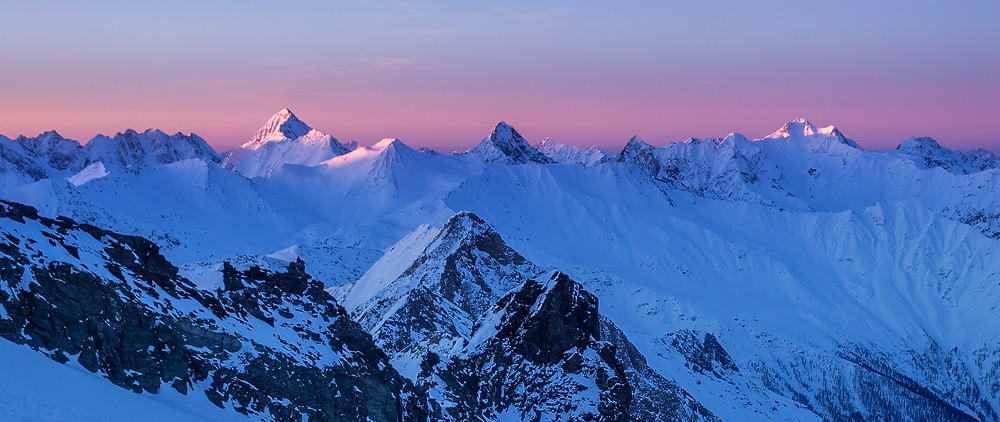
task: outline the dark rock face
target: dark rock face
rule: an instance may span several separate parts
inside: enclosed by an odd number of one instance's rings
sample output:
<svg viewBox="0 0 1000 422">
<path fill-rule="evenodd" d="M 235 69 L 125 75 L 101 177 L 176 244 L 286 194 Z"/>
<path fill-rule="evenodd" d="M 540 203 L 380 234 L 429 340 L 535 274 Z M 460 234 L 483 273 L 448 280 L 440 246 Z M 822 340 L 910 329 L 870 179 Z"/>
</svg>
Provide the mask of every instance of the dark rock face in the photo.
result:
<svg viewBox="0 0 1000 422">
<path fill-rule="evenodd" d="M 199 289 L 178 274 L 177 268 L 164 258 L 155 244 L 143 238 L 117 234 L 64 219 L 41 218 L 33 208 L 5 202 L 0 205 L 0 301 L 0 336 L 40 351 L 63 363 L 75 358 L 81 366 L 133 391 L 157 392 L 164 384 L 182 393 L 205 394 L 212 403 L 248 414 L 269 414 L 276 420 L 361 420 L 392 421 L 425 419 L 420 399 L 389 364 L 386 356 L 323 288 L 306 274 L 302 261 L 291 263 L 286 272 L 274 273 L 254 268 L 242 272 L 226 265 L 223 276 L 225 288 L 212 293 Z"/>
<path fill-rule="evenodd" d="M 646 143 L 637 137 L 633 137 L 628 142 L 623 149 L 615 158 L 616 162 L 627 163 L 631 163 L 652 176 L 656 176 L 661 173 L 661 166 L 657 157 L 653 146 Z"/>
<path fill-rule="evenodd" d="M 726 371 L 740 372 L 728 353 L 721 345 L 713 334 L 707 333 L 699 340 L 697 333 L 689 329 L 667 334 L 671 345 L 683 355 L 687 361 L 687 365 L 696 372 L 709 373 L 720 379 L 726 378 Z"/>
<path fill-rule="evenodd" d="M 497 305 L 506 311 L 496 338 L 509 344 L 521 355 L 536 364 L 554 364 L 562 360 L 564 353 L 573 347 L 585 348 L 593 341 L 600 340 L 600 329 L 597 311 L 597 298 L 572 281 L 567 275 L 559 273 L 546 286 L 531 280 L 523 284 L 521 288 L 502 298 Z"/>
<path fill-rule="evenodd" d="M 444 409 L 450 417 L 459 420 L 490 420 L 502 413 L 513 413 L 524 419 L 536 420 L 557 415 L 562 421 L 629 421 L 628 411 L 632 398 L 632 390 L 626 379 L 625 369 L 616 358 L 616 346 L 601 340 L 596 298 L 564 274 L 557 273 L 544 284 L 530 279 L 502 298 L 485 317 L 466 353 L 453 359 L 445 365 L 433 366 L 429 358 L 426 366 L 436 372 L 432 374 L 422 373 L 420 385 L 426 387 L 443 386 L 447 400 L 453 404 Z M 597 388 L 591 388 L 582 379 L 591 379 Z M 442 403 L 431 403 L 432 409 L 442 409 Z"/>
<path fill-rule="evenodd" d="M 648 366 L 646 359 L 625 336 L 623 332 L 608 319 L 602 317 L 601 324 L 602 339 L 616 346 L 616 357 L 624 366 L 629 384 L 632 386 L 633 395 L 629 411 L 630 420 L 638 422 L 671 421 L 714 421 L 718 419 L 686 391 L 672 381 L 657 373 Z"/>
</svg>

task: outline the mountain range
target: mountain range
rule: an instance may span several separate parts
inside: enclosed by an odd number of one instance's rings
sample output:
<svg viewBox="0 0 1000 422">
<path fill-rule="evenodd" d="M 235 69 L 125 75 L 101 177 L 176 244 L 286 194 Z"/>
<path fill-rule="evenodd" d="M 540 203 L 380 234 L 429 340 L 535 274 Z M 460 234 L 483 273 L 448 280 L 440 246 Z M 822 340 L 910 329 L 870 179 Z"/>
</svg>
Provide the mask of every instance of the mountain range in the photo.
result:
<svg viewBox="0 0 1000 422">
<path fill-rule="evenodd" d="M 929 137 L 908 139 L 890 152 L 867 151 L 839 130 L 796 119 L 758 140 L 738 134 L 653 146 L 633 136 L 617 154 L 544 140 L 532 145 L 513 126 L 501 121 L 480 143 L 462 154 L 416 150 L 391 137 L 366 147 L 319 132 L 283 108 L 241 147 L 218 154 L 200 136 L 133 130 L 81 144 L 52 132 L 0 141 L 0 337 L 8 367 L 32 368 L 21 378 L 11 370 L 0 389 L 0 412 L 30 420 L 128 420 L 153 410 L 196 420 L 477 420 L 481 421 L 874 420 L 998 421 L 1000 398 L 1000 252 L 1000 157 L 985 150 L 951 151 Z M 121 413 L 133 408 L 136 415 L 114 416 L 79 400 L 93 385 L 122 387 Z"/>
</svg>

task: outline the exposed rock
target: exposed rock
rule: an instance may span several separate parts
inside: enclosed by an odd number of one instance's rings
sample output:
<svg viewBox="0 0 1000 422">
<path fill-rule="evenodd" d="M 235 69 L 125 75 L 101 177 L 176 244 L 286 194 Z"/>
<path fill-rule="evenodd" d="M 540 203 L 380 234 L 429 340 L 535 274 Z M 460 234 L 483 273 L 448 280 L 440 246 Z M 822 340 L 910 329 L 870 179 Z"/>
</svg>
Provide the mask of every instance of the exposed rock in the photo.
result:
<svg viewBox="0 0 1000 422">
<path fill-rule="evenodd" d="M 33 208 L 4 202 L 0 207 L 0 224 L 6 240 L 0 243 L 0 301 L 4 317 L 0 319 L 0 336 L 43 352 L 60 362 L 74 361 L 114 383 L 134 391 L 157 392 L 164 384 L 186 395 L 200 389 L 215 405 L 232 407 L 245 414 L 268 414 L 276 420 L 354 420 L 399 421 L 405 418 L 424 419 L 423 401 L 389 364 L 387 357 L 322 287 L 307 275 L 302 261 L 290 263 L 286 272 L 275 273 L 255 268 L 240 272 L 228 265 L 223 269 L 226 289 L 211 293 L 197 289 L 146 239 L 78 225 L 71 220 L 41 218 Z M 77 254 L 70 254 L 60 244 L 72 246 Z"/>
</svg>

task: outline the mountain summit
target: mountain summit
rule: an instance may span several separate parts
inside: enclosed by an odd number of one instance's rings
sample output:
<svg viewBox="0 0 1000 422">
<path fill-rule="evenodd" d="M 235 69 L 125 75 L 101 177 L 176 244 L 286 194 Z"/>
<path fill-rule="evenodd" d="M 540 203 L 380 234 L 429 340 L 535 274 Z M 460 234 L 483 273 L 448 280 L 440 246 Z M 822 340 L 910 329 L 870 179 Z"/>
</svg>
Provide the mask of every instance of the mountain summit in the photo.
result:
<svg viewBox="0 0 1000 422">
<path fill-rule="evenodd" d="M 249 141 L 242 145 L 242 148 L 254 150 L 259 149 L 263 144 L 273 141 L 278 141 L 286 139 L 295 139 L 304 136 L 313 129 L 304 122 L 299 119 L 290 109 L 284 108 L 273 115 L 256 133 Z"/>
<path fill-rule="evenodd" d="M 286 164 L 313 166 L 331 158 L 347 153 L 353 149 L 343 145 L 333 137 L 313 129 L 299 118 L 288 108 L 284 108 L 272 116 L 249 141 L 226 155 L 222 165 L 248 177 L 267 177 L 272 175 L 282 166 Z"/>
<path fill-rule="evenodd" d="M 764 138 L 765 139 L 780 139 L 805 140 L 830 140 L 856 148 L 861 149 L 859 145 L 852 140 L 847 138 L 833 125 L 819 128 L 804 118 L 797 118 L 784 124 L 781 128 Z"/>
<path fill-rule="evenodd" d="M 494 128 L 489 137 L 483 139 L 481 143 L 468 151 L 480 155 L 487 162 L 495 162 L 507 164 L 523 164 L 531 162 L 545 164 L 554 162 L 548 157 L 534 148 L 510 125 L 501 120 Z"/>
</svg>

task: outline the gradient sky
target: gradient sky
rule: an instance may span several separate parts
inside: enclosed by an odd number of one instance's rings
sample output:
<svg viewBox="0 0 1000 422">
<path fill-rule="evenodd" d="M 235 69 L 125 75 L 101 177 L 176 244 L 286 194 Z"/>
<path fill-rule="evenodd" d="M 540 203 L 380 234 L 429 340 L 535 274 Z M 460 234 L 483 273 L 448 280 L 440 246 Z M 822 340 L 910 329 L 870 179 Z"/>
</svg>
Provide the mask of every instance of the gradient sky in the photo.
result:
<svg viewBox="0 0 1000 422">
<path fill-rule="evenodd" d="M 96 0 L 4 2 L 0 26 L 0 133 L 9 137 L 55 129 L 65 136 L 84 141 L 99 133 L 111 134 L 128 128 L 196 132 L 221 151 L 242 143 L 275 112 L 287 106 L 310 125 L 339 139 L 371 144 L 384 137 L 397 137 L 412 146 L 465 149 L 483 138 L 497 121 L 506 120 L 533 142 L 545 137 L 580 146 L 598 145 L 616 153 L 634 133 L 656 146 L 693 137 L 723 136 L 734 131 L 758 139 L 795 117 L 804 117 L 821 126 L 833 124 L 868 149 L 890 149 L 911 135 L 932 136 L 948 148 L 1000 147 L 1000 24 L 1000 1 L 603 1 L 413 2 L 391 1 L 181 1 L 159 2 Z"/>
</svg>

